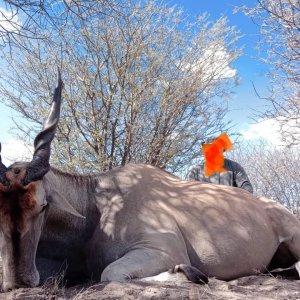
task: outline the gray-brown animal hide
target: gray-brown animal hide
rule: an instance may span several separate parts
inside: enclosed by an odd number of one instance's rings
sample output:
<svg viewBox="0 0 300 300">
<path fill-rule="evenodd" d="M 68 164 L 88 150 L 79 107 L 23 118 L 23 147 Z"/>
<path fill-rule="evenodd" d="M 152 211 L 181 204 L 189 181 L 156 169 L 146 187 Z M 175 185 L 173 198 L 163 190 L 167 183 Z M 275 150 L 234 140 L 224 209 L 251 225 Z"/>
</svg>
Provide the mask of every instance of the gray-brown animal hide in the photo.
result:
<svg viewBox="0 0 300 300">
<path fill-rule="evenodd" d="M 121 281 L 132 278 L 143 278 L 161 273 L 178 264 L 192 265 L 207 275 L 227 280 L 260 272 L 265 272 L 280 244 L 284 243 L 298 261 L 300 254 L 300 223 L 290 212 L 276 202 L 265 198 L 258 199 L 248 192 L 238 188 L 188 181 L 183 181 L 164 171 L 148 165 L 128 165 L 94 177 L 73 176 L 54 170 L 50 171 L 43 180 L 49 206 L 45 219 L 45 224 L 38 248 L 37 256 L 38 268 L 43 278 L 60 269 L 64 261 L 68 266 L 68 274 L 73 278 L 87 276 L 97 280 L 108 281 L 116 280 Z M 52 207 L 52 203 L 61 201 L 61 197 L 65 198 L 83 218 L 67 213 L 56 206 Z"/>
</svg>

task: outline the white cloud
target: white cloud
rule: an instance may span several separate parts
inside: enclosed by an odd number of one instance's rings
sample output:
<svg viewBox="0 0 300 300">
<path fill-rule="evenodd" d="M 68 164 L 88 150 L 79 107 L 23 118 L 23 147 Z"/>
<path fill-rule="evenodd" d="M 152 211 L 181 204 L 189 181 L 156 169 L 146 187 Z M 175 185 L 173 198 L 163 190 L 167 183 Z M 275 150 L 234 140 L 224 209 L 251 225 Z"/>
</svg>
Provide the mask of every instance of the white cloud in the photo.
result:
<svg viewBox="0 0 300 300">
<path fill-rule="evenodd" d="M 293 145 L 293 139 L 299 142 L 300 138 L 300 130 L 298 120 L 291 119 L 287 119 L 281 117 L 269 119 L 264 119 L 255 124 L 249 125 L 247 129 L 239 131 L 246 140 L 250 140 L 253 141 L 257 140 L 262 139 L 268 142 L 274 146 L 289 146 Z"/>
<path fill-rule="evenodd" d="M 281 146 L 284 144 L 281 139 L 279 132 L 280 127 L 278 121 L 275 119 L 265 119 L 257 123 L 249 125 L 247 129 L 243 130 L 240 132 L 246 140 L 250 140 L 253 141 L 261 139 L 263 139 L 275 146 Z"/>
<path fill-rule="evenodd" d="M 15 33 L 19 31 L 21 28 L 21 23 L 18 17 L 14 11 L 9 11 L 5 9 L 0 7 L 0 32 L 6 31 L 7 32 Z"/>
<path fill-rule="evenodd" d="M 207 79 L 212 78 L 215 80 L 229 79 L 235 77 L 237 72 L 236 69 L 231 68 L 229 64 L 231 60 L 230 55 L 227 51 L 224 46 L 215 46 L 215 45 L 210 48 L 206 49 L 204 53 L 201 53 L 198 62 L 192 64 L 188 63 L 185 65 L 185 69 L 196 73 L 200 71 L 203 79 Z"/>
<path fill-rule="evenodd" d="M 17 161 L 30 161 L 32 158 L 33 148 L 25 144 L 23 141 L 19 140 L 10 140 L 2 144 L 1 154 L 2 162 L 7 166 L 8 166 Z"/>
</svg>

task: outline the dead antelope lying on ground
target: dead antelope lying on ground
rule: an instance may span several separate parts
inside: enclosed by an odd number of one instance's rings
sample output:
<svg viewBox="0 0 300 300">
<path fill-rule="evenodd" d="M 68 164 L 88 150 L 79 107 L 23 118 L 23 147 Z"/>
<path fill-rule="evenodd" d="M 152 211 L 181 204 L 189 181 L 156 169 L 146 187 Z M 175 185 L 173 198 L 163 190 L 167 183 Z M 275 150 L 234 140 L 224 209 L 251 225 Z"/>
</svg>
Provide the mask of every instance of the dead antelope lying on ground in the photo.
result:
<svg viewBox="0 0 300 300">
<path fill-rule="evenodd" d="M 146 165 L 128 165 L 97 176 L 72 175 L 57 170 L 49 166 L 50 146 L 59 119 L 61 98 L 62 83 L 60 76 L 50 114 L 42 130 L 34 140 L 35 152 L 30 163 L 18 162 L 7 168 L 0 160 L 0 212 L 1 252 L 3 260 L 3 290 L 7 291 L 21 286 L 34 287 L 43 279 L 58 272 L 64 264 L 68 266 L 66 276 L 72 280 L 87 278 L 104 281 L 122 281 L 135 278 L 142 278 L 156 275 L 178 265 L 177 269 L 185 272 L 188 278 L 195 282 L 207 282 L 207 277 L 212 276 L 225 280 L 252 274 L 258 271 L 265 272 L 270 264 L 274 267 L 287 266 L 297 262 L 300 256 L 300 223 L 291 213 L 278 203 L 267 199 L 258 199 L 246 191 L 236 188 L 196 182 L 183 181 L 160 169 Z"/>
</svg>

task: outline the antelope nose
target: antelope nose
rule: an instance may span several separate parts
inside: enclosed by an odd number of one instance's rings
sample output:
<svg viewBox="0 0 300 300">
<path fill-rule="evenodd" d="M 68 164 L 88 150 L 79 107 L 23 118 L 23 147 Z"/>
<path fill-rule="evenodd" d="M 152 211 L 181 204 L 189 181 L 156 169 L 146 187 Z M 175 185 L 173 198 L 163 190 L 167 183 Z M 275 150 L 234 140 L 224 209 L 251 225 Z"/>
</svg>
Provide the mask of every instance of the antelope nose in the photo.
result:
<svg viewBox="0 0 300 300">
<path fill-rule="evenodd" d="M 20 173 L 22 171 L 18 168 L 15 168 L 14 170 L 14 174 L 16 174 L 16 175 Z"/>
<path fill-rule="evenodd" d="M 13 290 L 17 288 L 18 286 L 13 282 L 3 282 L 2 286 L 2 290 L 5 292 L 8 292 Z"/>
</svg>

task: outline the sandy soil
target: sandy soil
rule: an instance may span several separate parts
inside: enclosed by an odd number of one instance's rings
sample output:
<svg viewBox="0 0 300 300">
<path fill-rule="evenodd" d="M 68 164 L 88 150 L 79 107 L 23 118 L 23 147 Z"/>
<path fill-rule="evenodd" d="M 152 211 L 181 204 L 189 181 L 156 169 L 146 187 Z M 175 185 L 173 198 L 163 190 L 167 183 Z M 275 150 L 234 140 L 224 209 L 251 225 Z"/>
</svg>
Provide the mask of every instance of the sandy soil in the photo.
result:
<svg viewBox="0 0 300 300">
<path fill-rule="evenodd" d="M 203 286 L 194 284 L 186 281 L 181 273 L 177 278 L 176 282 L 166 282 L 162 283 L 154 282 L 144 282 L 134 281 L 126 283 L 116 283 L 116 282 L 96 284 L 88 286 L 77 286 L 70 288 L 60 288 L 54 283 L 37 288 L 27 289 L 20 289 L 6 293 L 0 293 L 0 300 L 5 299 L 41 299 L 45 300 L 72 299 L 124 299 L 128 300 L 145 299 L 178 299 L 182 300 L 187 299 L 208 299 L 212 300 L 217 299 L 228 299 L 232 300 L 239 299 L 246 299 L 289 300 L 300 299 L 300 281 L 296 280 L 285 280 L 264 275 L 244 277 L 230 282 L 226 282 L 211 278 L 209 284 Z"/>
<path fill-rule="evenodd" d="M 101 299 L 150 300 L 175 299 L 182 300 L 189 299 L 196 300 L 200 299 L 207 300 L 220 300 L 253 299 L 258 300 L 262 299 L 271 300 L 293 300 L 300 299 L 300 280 L 289 280 L 263 274 L 255 276 L 250 276 L 227 282 L 210 277 L 208 285 L 199 285 L 188 282 L 185 276 L 181 273 L 173 274 L 173 281 L 163 282 L 154 282 L 132 281 L 125 283 L 121 283 L 115 282 L 79 285 L 69 288 L 61 286 L 59 277 L 51 279 L 41 287 L 33 288 L 21 288 L 10 292 L 4 293 L 0 291 L 0 300 L 21 299 L 27 300 L 31 299 L 44 300 L 60 300 L 65 299 L 82 300 Z M 2 282 L 2 260 L 0 256 L 0 282 Z"/>
</svg>

